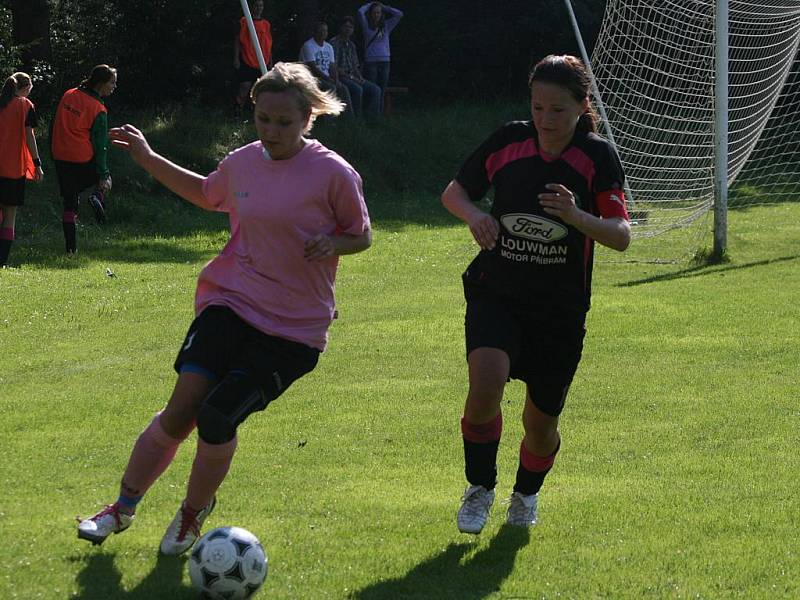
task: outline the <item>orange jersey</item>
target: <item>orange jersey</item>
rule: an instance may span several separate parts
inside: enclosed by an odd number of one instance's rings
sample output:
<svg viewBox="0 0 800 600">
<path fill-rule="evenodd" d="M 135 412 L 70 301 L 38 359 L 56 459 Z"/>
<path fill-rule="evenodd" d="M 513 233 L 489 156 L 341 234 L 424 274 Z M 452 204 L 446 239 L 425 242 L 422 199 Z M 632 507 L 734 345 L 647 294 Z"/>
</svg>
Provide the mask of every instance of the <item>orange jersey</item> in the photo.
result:
<svg viewBox="0 0 800 600">
<path fill-rule="evenodd" d="M 260 68 L 256 52 L 251 40 L 245 17 L 241 17 L 240 22 L 240 27 L 239 40 L 241 51 L 241 57 L 244 63 L 252 68 L 258 69 Z M 272 39 L 271 30 L 271 26 L 268 20 L 264 19 L 254 20 L 254 25 L 264 59 L 265 64 L 269 64 L 271 57 Z"/>
<path fill-rule="evenodd" d="M 32 179 L 35 171 L 32 158 L 27 144 L 25 123 L 29 112 L 34 106 L 27 98 L 15 96 L 5 108 L 0 109 L 0 177 L 11 179 L 18 179 L 24 176 L 28 179 Z"/>
<path fill-rule="evenodd" d="M 90 137 L 91 128 L 98 114 L 107 112 L 106 107 L 96 98 L 78 88 L 74 88 L 67 91 L 62 97 L 57 108 L 52 135 L 52 150 L 53 158 L 57 160 L 80 163 L 84 163 L 92 160 L 94 153 Z"/>
</svg>

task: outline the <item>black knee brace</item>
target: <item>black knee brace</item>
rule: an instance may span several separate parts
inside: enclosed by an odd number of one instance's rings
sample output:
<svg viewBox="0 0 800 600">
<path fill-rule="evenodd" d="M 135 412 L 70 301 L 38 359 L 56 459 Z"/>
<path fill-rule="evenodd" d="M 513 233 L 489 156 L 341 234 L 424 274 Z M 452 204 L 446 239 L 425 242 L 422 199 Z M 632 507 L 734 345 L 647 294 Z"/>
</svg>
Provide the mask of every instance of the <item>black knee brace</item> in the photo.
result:
<svg viewBox="0 0 800 600">
<path fill-rule="evenodd" d="M 228 374 L 209 394 L 202 404 L 197 416 L 197 424 L 198 434 L 203 441 L 210 444 L 222 444 L 228 442 L 234 438 L 238 426 L 252 413 L 264 409 L 271 399 L 267 398 L 255 378 L 246 372 L 236 371 Z"/>
</svg>

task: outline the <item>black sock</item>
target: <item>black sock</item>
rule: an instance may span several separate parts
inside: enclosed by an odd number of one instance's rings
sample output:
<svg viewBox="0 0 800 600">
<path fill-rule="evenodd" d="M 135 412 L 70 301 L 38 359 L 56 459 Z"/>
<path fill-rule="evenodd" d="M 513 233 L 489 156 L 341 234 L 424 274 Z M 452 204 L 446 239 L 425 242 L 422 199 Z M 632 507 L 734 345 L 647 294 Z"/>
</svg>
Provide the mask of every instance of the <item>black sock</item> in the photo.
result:
<svg viewBox="0 0 800 600">
<path fill-rule="evenodd" d="M 465 472 L 467 481 L 472 485 L 479 485 L 489 490 L 493 489 L 496 485 L 497 477 L 496 459 L 499 445 L 499 440 L 486 443 L 481 443 L 471 442 L 464 438 Z"/>
<path fill-rule="evenodd" d="M 63 229 L 64 235 L 65 240 L 66 252 L 70 253 L 70 252 L 74 253 L 77 249 L 76 244 L 76 224 L 73 222 L 62 222 Z"/>
<path fill-rule="evenodd" d="M 13 241 L 5 239 L 0 239 L 0 267 L 7 265 L 8 258 Z"/>
<path fill-rule="evenodd" d="M 560 448 L 561 443 L 560 436 L 555 449 L 549 456 L 541 457 L 534 455 L 525 448 L 524 441 L 520 444 L 520 459 L 513 491 L 525 495 L 529 495 L 538 493 L 546 476 L 551 469 L 554 463 Z"/>
<path fill-rule="evenodd" d="M 538 493 L 550 468 L 543 471 L 537 472 L 530 471 L 526 469 L 520 464 L 517 471 L 515 484 L 512 491 L 525 495 L 529 495 Z"/>
</svg>

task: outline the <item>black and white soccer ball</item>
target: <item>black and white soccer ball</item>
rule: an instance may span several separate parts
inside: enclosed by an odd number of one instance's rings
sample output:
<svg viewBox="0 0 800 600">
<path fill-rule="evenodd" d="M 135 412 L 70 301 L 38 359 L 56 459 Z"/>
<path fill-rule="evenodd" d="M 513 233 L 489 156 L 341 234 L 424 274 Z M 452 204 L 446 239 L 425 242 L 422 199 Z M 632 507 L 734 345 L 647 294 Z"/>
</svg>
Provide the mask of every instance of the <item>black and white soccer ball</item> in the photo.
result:
<svg viewBox="0 0 800 600">
<path fill-rule="evenodd" d="M 245 529 L 237 527 L 221 527 L 209 531 L 199 539 L 191 553 L 189 561 L 189 573 L 193 585 L 200 593 L 201 598 L 207 600 L 241 600 L 249 598 L 261 587 L 267 575 L 268 563 L 266 554 L 257 537 Z"/>
</svg>

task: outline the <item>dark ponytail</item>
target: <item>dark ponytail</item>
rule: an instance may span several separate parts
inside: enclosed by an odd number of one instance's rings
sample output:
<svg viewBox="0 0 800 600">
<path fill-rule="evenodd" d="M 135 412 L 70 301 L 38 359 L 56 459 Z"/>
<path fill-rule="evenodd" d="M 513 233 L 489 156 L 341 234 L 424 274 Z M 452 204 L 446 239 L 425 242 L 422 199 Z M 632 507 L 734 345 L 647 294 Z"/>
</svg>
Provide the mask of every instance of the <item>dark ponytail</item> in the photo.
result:
<svg viewBox="0 0 800 600">
<path fill-rule="evenodd" d="M 100 64 L 93 68 L 89 77 L 85 79 L 81 82 L 81 86 L 87 88 L 93 88 L 98 85 L 104 84 L 111 80 L 117 73 L 117 69 L 105 64 Z"/>
<path fill-rule="evenodd" d="M 568 90 L 577 102 L 582 102 L 587 98 L 591 99 L 591 81 L 588 71 L 582 61 L 575 56 L 567 55 L 549 55 L 537 63 L 532 70 L 529 76 L 528 84 L 530 88 L 534 82 L 544 82 L 560 86 Z M 588 110 L 580 116 L 576 128 L 580 132 L 588 133 L 597 131 L 598 118 L 593 106 L 590 101 Z"/>
<path fill-rule="evenodd" d="M 30 76 L 28 74 L 21 72 L 17 72 L 8 77 L 4 83 L 0 92 L 0 110 L 6 107 L 16 95 L 17 91 L 30 85 L 32 81 Z"/>
</svg>

